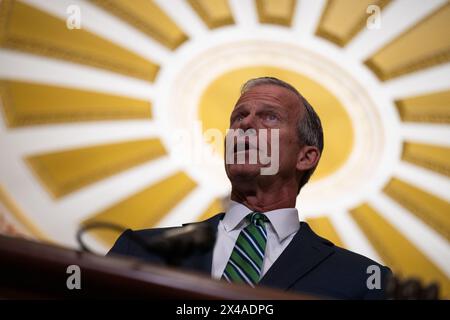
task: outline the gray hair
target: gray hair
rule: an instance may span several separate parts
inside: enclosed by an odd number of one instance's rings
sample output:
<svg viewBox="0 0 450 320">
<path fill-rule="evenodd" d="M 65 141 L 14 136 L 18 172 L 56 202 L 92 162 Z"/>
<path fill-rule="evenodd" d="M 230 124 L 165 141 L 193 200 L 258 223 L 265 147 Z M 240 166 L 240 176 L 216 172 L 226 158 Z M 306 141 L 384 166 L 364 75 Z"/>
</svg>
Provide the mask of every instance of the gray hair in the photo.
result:
<svg viewBox="0 0 450 320">
<path fill-rule="evenodd" d="M 260 77 L 258 78 L 250 79 L 241 87 L 241 95 L 250 89 L 257 86 L 264 85 L 273 85 L 285 88 L 294 93 L 302 103 L 306 110 L 305 116 L 298 120 L 297 128 L 299 143 L 303 143 L 310 146 L 315 146 L 322 152 L 324 146 L 322 125 L 319 117 L 309 102 L 290 84 L 274 77 Z M 309 180 L 318 165 L 306 171 L 301 178 L 299 185 L 298 192 Z"/>
</svg>

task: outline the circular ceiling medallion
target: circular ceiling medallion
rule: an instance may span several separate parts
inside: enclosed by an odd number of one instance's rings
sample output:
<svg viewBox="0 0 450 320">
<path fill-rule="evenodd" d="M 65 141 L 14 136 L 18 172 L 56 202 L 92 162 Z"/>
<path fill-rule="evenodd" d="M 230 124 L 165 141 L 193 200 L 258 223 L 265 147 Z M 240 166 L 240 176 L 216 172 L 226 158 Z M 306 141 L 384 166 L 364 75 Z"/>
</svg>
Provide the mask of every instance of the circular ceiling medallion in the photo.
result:
<svg viewBox="0 0 450 320">
<path fill-rule="evenodd" d="M 393 110 L 380 110 L 380 105 L 375 103 L 371 96 L 379 93 L 369 91 L 360 84 L 357 77 L 344 70 L 339 62 L 289 41 L 244 39 L 238 40 L 232 37 L 219 41 L 211 34 L 211 40 L 203 41 L 201 46 L 192 44 L 195 49 L 181 47 L 178 61 L 186 61 L 173 66 L 166 74 L 163 69 L 160 80 L 161 88 L 167 88 L 155 107 L 158 115 L 164 125 L 164 138 L 174 160 L 183 165 L 190 174 L 209 187 L 218 189 L 224 198 L 230 192 L 230 186 L 223 167 L 223 137 L 229 124 L 229 115 L 239 95 L 240 88 L 244 82 L 251 78 L 270 75 L 291 83 L 308 99 L 321 117 L 325 135 L 325 146 L 323 156 L 312 179 L 301 192 L 301 200 L 298 205 L 307 216 L 319 215 L 331 208 L 343 208 L 355 206 L 371 192 L 381 188 L 391 173 L 381 168 L 393 167 L 397 158 L 391 155 L 399 153 L 401 141 L 395 135 L 395 125 L 398 121 Z M 204 133 L 210 129 L 219 129 L 221 136 L 205 137 Z M 280 37 L 272 32 L 271 38 L 286 38 L 286 32 L 279 31 Z"/>
</svg>

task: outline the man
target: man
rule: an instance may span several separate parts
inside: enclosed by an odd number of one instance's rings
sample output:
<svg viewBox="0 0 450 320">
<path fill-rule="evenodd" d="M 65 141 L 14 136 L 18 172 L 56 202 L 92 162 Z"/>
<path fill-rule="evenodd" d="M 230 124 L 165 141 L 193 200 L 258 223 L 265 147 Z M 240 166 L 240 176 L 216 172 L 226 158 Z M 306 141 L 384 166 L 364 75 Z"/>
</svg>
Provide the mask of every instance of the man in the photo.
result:
<svg viewBox="0 0 450 320">
<path fill-rule="evenodd" d="M 295 206 L 298 193 L 307 182 L 317 166 L 323 149 L 323 134 L 320 119 L 307 101 L 294 87 L 283 81 L 269 76 L 250 80 L 243 87 L 230 119 L 230 129 L 257 134 L 263 131 L 267 132 L 266 150 L 270 156 L 277 150 L 279 163 L 276 172 L 271 174 L 262 174 L 262 169 L 270 165 L 261 161 L 253 162 L 249 161 L 251 149 L 256 147 L 245 140 L 243 149 L 235 147 L 226 149 L 227 156 L 232 154 L 231 159 L 236 160 L 239 153 L 245 156 L 245 161 L 226 161 L 225 168 L 232 185 L 231 204 L 226 213 L 219 214 L 205 221 L 217 231 L 213 250 L 193 255 L 181 263 L 182 268 L 205 272 L 214 278 L 232 282 L 246 283 L 251 286 L 261 285 L 279 288 L 283 290 L 304 292 L 332 298 L 349 299 L 378 299 L 384 296 L 384 280 L 391 270 L 367 258 L 339 247 L 315 234 L 305 222 L 299 222 L 298 213 Z M 110 252 L 138 257 L 156 263 L 163 261 L 156 255 L 151 254 L 129 239 L 129 229 L 118 240 Z M 151 229 L 136 232 L 140 236 L 149 238 L 159 234 L 167 229 Z M 277 131 L 278 139 L 272 139 L 272 131 Z M 256 149 L 263 148 L 259 142 Z"/>
</svg>

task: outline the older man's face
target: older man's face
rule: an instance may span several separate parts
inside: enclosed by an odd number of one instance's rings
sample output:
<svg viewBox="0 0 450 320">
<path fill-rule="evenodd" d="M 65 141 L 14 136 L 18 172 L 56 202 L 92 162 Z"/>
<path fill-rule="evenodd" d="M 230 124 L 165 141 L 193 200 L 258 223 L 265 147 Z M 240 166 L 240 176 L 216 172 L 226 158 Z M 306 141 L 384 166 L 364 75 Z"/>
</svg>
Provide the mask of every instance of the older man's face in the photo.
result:
<svg viewBox="0 0 450 320">
<path fill-rule="evenodd" d="M 230 118 L 230 129 L 241 129 L 244 131 L 255 128 L 257 135 L 261 129 L 267 129 L 268 151 L 270 157 L 273 149 L 272 145 L 277 141 L 271 141 L 271 129 L 279 129 L 279 169 L 275 176 L 282 177 L 290 177 L 295 176 L 297 169 L 296 170 L 297 159 L 300 149 L 298 138 L 297 129 L 298 120 L 304 116 L 305 110 L 295 94 L 289 90 L 280 86 L 270 85 L 259 85 L 250 89 L 242 95 L 237 102 Z M 225 164 L 227 174 L 232 183 L 235 179 L 244 178 L 248 178 L 261 174 L 261 167 L 267 167 L 271 164 L 264 165 L 259 162 L 255 164 L 249 163 L 248 155 L 249 151 L 247 149 L 244 164 L 230 163 Z"/>
</svg>

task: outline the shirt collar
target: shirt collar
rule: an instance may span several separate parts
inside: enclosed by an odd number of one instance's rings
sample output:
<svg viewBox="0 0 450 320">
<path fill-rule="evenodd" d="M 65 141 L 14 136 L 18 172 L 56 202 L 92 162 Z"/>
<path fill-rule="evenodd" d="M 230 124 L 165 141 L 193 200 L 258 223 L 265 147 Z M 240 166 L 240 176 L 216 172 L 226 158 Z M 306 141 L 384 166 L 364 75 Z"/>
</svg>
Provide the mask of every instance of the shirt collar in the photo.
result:
<svg viewBox="0 0 450 320">
<path fill-rule="evenodd" d="M 270 211 L 264 213 L 267 217 L 272 225 L 280 241 L 282 241 L 291 234 L 299 230 L 300 224 L 298 216 L 298 212 L 296 208 L 283 208 Z M 227 233 L 241 226 L 244 222 L 244 218 L 253 211 L 242 204 L 235 201 L 231 200 L 230 205 L 222 221 L 222 222 Z"/>
</svg>

